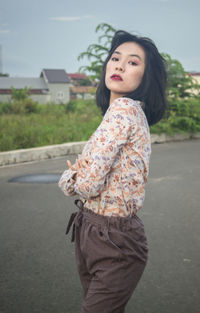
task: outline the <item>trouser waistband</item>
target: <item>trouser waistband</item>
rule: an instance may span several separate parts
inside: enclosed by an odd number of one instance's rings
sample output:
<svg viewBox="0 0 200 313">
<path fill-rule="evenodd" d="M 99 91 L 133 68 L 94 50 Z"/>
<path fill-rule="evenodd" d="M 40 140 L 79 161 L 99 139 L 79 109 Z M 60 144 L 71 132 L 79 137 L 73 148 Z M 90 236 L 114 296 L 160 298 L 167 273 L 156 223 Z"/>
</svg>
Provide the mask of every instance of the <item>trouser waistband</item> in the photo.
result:
<svg viewBox="0 0 200 313">
<path fill-rule="evenodd" d="M 132 216 L 123 217 L 119 216 L 108 216 L 100 215 L 85 207 L 84 206 L 85 202 L 79 199 L 74 200 L 75 205 L 80 209 L 76 212 L 71 214 L 67 227 L 66 232 L 66 234 L 68 234 L 72 226 L 72 234 L 71 241 L 73 242 L 75 238 L 75 217 L 77 222 L 79 225 L 82 221 L 83 216 L 89 220 L 93 223 L 100 225 L 105 225 L 109 227 L 110 224 L 114 224 L 119 226 L 120 227 L 124 227 L 131 219 L 135 218 L 140 220 L 141 221 L 137 215 L 136 214 Z"/>
</svg>

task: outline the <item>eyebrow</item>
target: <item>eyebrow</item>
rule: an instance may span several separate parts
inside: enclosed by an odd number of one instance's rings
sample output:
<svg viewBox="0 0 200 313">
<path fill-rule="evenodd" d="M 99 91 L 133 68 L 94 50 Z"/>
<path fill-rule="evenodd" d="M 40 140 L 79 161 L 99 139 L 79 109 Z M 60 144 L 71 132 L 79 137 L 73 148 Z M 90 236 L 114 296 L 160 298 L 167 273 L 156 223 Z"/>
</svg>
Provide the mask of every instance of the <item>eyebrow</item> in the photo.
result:
<svg viewBox="0 0 200 313">
<path fill-rule="evenodd" d="M 131 54 L 128 56 L 136 57 L 142 61 L 142 59 L 139 55 L 135 54 Z M 122 54 L 118 51 L 116 50 L 112 53 L 114 54 L 115 53 L 120 55 Z"/>
</svg>

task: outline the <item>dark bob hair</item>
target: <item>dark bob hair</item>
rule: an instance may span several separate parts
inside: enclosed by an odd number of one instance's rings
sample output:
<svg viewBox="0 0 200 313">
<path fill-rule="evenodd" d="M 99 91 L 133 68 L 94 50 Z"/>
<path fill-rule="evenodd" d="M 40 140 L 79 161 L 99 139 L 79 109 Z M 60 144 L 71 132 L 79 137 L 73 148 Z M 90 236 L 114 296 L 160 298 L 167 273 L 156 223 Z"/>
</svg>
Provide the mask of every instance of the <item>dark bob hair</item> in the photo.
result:
<svg viewBox="0 0 200 313">
<path fill-rule="evenodd" d="M 165 61 L 158 51 L 154 43 L 151 39 L 144 37 L 140 37 L 121 30 L 120 30 L 115 33 L 111 43 L 111 47 L 108 55 L 104 63 L 103 67 L 102 76 L 96 92 L 96 99 L 97 105 L 102 109 L 102 115 L 105 114 L 109 106 L 110 96 L 110 90 L 106 87 L 105 82 L 106 66 L 111 56 L 118 46 L 126 42 L 134 42 L 140 45 L 144 49 L 145 55 L 145 69 L 141 84 L 139 85 L 137 89 L 132 92 L 125 95 L 124 97 L 126 97 L 143 102 L 144 105 L 143 108 L 145 115 L 150 126 L 156 123 L 163 117 L 166 107 L 166 91 L 167 77 L 165 65 Z"/>
</svg>

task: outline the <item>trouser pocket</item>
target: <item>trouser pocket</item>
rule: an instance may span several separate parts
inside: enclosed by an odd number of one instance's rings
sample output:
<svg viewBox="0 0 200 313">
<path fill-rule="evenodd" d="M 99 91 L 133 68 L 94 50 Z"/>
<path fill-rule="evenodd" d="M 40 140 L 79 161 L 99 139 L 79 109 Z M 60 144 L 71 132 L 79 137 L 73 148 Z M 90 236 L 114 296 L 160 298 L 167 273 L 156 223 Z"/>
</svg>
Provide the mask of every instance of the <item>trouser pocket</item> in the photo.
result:
<svg viewBox="0 0 200 313">
<path fill-rule="evenodd" d="M 141 223 L 141 225 L 137 223 L 133 223 L 132 227 L 128 227 L 123 229 L 118 229 L 112 226 L 107 229 L 107 235 L 106 233 L 108 243 L 120 253 L 123 258 L 137 258 L 144 262 L 148 261 L 147 260 L 148 250 L 147 240 L 143 225 Z"/>
</svg>

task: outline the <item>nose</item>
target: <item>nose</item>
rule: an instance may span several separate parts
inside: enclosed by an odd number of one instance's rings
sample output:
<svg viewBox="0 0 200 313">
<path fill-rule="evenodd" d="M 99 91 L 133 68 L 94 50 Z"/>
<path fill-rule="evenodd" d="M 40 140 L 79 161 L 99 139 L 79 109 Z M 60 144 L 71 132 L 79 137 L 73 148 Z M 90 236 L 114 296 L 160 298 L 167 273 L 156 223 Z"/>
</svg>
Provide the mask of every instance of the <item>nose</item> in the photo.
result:
<svg viewBox="0 0 200 313">
<path fill-rule="evenodd" d="M 121 72 L 124 72 L 124 65 L 122 63 L 118 63 L 117 65 L 116 63 L 115 69 Z"/>
</svg>

